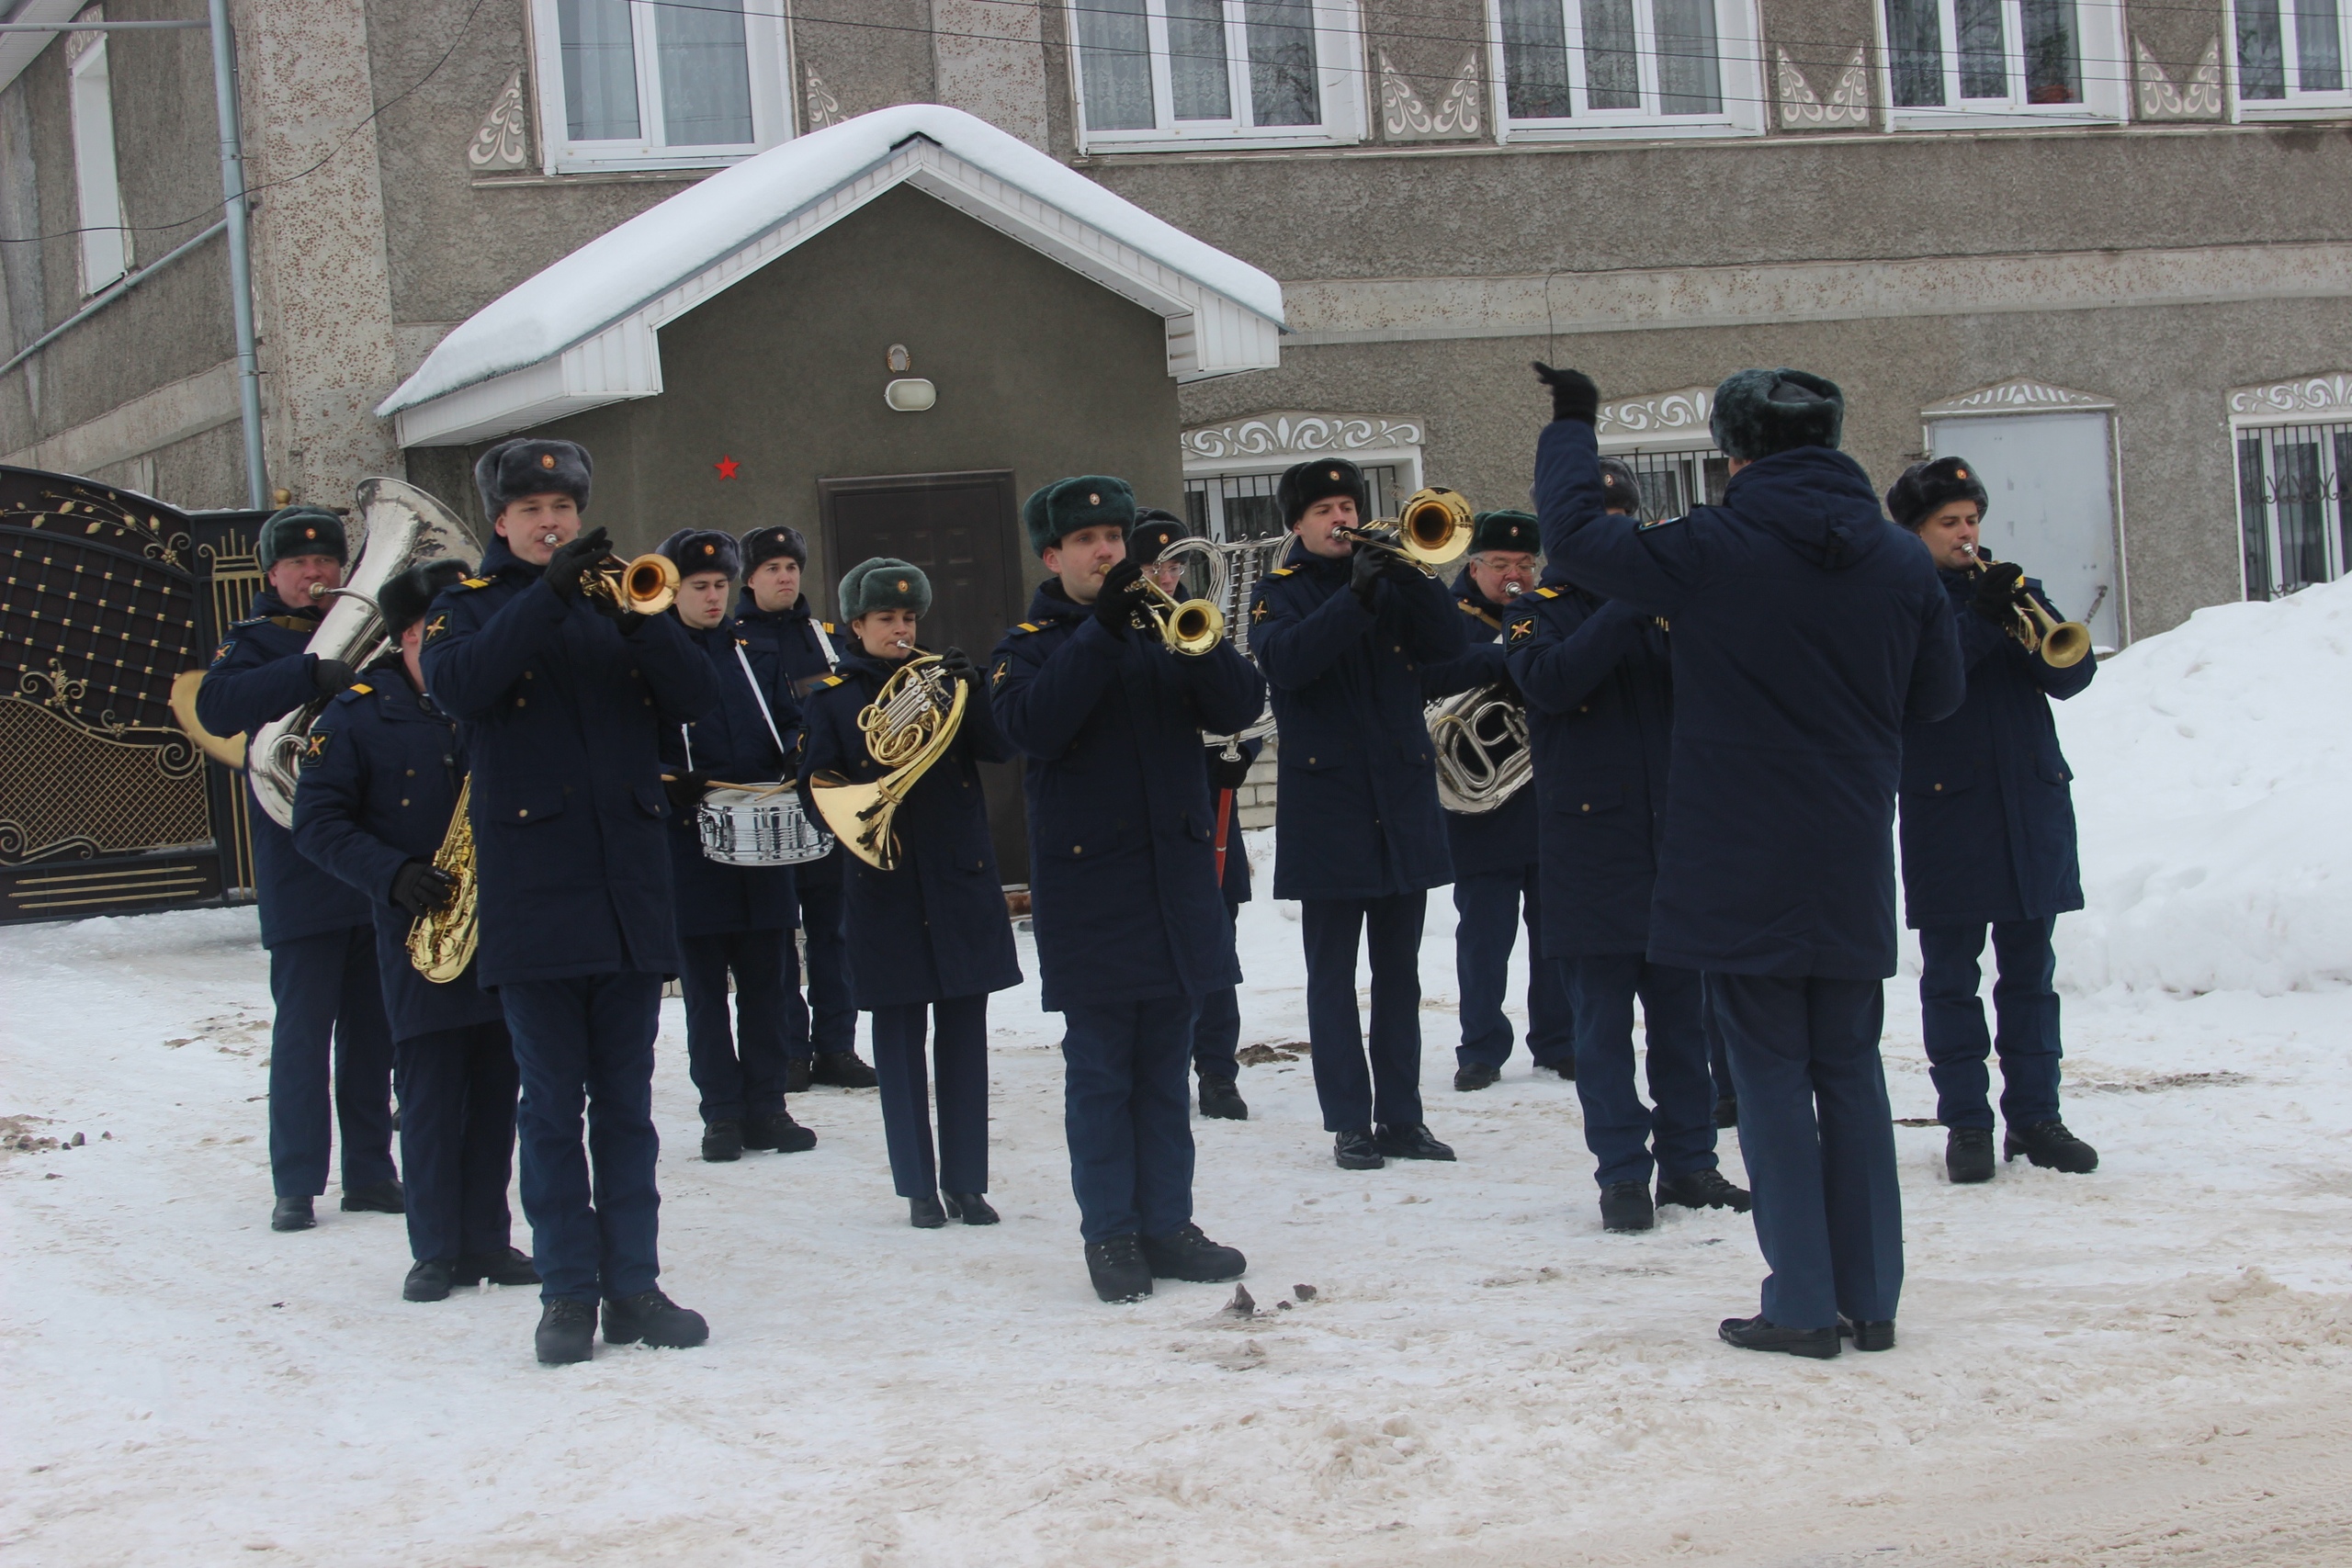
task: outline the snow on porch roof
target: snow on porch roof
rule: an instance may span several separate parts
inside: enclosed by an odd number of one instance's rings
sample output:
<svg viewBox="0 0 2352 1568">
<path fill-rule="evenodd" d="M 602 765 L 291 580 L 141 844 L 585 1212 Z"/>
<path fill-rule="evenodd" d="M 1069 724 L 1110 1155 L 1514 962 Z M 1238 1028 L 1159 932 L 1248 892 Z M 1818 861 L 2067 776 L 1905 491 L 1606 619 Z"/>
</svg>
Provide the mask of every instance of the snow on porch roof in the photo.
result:
<svg viewBox="0 0 2352 1568">
<path fill-rule="evenodd" d="M 1166 322 L 1169 373 L 1183 381 L 1276 366 L 1283 323 L 1281 285 L 1266 274 L 1189 235 L 1003 131 L 954 107 L 919 103 L 874 111 L 786 142 L 714 175 L 580 247 L 458 324 L 376 412 L 397 420 L 401 446 L 454 445 L 487 439 L 587 408 L 662 391 L 658 329 L 900 183 L 914 186 L 1162 316 Z"/>
</svg>

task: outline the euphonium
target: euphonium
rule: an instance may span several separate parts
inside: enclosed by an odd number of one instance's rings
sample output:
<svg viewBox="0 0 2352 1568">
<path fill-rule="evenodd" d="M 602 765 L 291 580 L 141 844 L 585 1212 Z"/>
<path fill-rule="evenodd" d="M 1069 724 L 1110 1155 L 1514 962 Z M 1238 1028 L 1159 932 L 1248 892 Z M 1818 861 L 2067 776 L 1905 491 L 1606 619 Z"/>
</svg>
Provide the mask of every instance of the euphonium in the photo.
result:
<svg viewBox="0 0 2352 1568">
<path fill-rule="evenodd" d="M 1494 682 L 1427 704 L 1424 717 L 1431 739 L 1437 788 L 1442 807 L 1456 814 L 1479 815 L 1496 810 L 1532 779 L 1532 766 L 1527 714 L 1512 687 L 1504 682 Z M 1515 581 L 1506 591 L 1514 602 L 1521 591 Z"/>
<path fill-rule="evenodd" d="M 1396 519 L 1334 530 L 1355 540 L 1359 548 L 1373 548 L 1411 564 L 1427 575 L 1435 576 L 1434 568 L 1453 561 L 1468 549 L 1474 531 L 1474 515 L 1464 497 L 1445 487 L 1427 487 L 1408 498 Z"/>
<path fill-rule="evenodd" d="M 875 699 L 859 713 L 858 723 L 875 763 L 891 771 L 876 782 L 858 784 L 831 774 L 812 775 L 808 785 L 818 809 L 841 843 L 865 863 L 886 872 L 899 868 L 900 852 L 891 826 L 895 813 L 922 777 L 954 742 L 969 693 L 967 682 L 942 673 L 938 656 L 920 655 L 911 658 L 888 679 Z"/>
<path fill-rule="evenodd" d="M 650 552 L 623 563 L 616 556 L 601 558 L 581 580 L 581 592 L 585 595 L 605 600 L 624 609 L 644 616 L 658 615 L 673 605 L 681 579 L 677 567 L 666 556 Z"/>
<path fill-rule="evenodd" d="M 2081 661 L 2092 649 L 2087 627 L 2079 622 L 2058 622 L 2020 582 L 2017 586 L 2009 621 L 2004 629 L 2030 654 L 2036 653 L 2052 668 L 2066 669 Z M 1980 574 L 1996 560 L 1980 547 L 1970 547 L 1973 570 Z"/>
<path fill-rule="evenodd" d="M 440 907 L 414 920 L 405 944 L 413 965 L 426 980 L 442 985 L 458 979 L 473 959 L 478 941 L 478 889 L 474 839 L 469 814 L 471 776 L 461 786 L 453 816 L 432 863 L 456 884 L 451 897 Z"/>
</svg>

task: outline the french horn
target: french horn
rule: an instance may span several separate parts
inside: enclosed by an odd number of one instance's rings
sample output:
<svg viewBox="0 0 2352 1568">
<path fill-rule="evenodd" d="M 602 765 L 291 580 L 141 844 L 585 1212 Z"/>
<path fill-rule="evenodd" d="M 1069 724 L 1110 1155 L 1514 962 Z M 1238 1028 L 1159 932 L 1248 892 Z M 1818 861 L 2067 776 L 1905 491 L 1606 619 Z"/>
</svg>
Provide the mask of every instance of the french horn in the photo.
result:
<svg viewBox="0 0 2352 1568">
<path fill-rule="evenodd" d="M 916 655 L 895 671 L 857 718 L 874 762 L 890 771 L 879 780 L 860 784 L 830 773 L 813 774 L 808 783 L 814 803 L 841 844 L 863 861 L 881 871 L 898 870 L 902 857 L 893 828 L 894 815 L 919 781 L 954 743 L 969 694 L 966 682 L 943 673 L 939 656 Z"/>
</svg>

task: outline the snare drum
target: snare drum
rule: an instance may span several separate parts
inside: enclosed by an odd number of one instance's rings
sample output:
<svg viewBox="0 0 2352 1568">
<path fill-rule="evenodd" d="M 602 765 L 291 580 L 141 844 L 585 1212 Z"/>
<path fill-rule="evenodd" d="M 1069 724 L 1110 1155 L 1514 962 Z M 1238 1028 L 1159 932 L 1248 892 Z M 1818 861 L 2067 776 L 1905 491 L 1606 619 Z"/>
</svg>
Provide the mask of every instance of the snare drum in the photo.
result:
<svg viewBox="0 0 2352 1568">
<path fill-rule="evenodd" d="M 707 790 L 696 814 L 703 855 L 715 863 L 744 866 L 776 866 L 807 863 L 822 858 L 833 849 L 834 838 L 811 823 L 792 784 L 758 785 L 715 785 Z"/>
</svg>

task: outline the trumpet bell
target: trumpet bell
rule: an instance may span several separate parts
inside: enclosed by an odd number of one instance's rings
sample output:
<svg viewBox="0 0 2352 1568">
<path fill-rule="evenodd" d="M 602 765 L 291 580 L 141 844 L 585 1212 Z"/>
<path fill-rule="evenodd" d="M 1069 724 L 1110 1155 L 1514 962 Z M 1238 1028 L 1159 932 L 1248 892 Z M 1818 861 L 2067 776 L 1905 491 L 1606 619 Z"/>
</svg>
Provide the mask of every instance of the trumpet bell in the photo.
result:
<svg viewBox="0 0 2352 1568">
<path fill-rule="evenodd" d="M 673 604 L 682 577 L 671 559 L 658 553 L 648 553 L 623 563 L 607 557 L 583 585 L 583 592 L 600 596 L 635 614 L 649 616 L 662 614 Z"/>
<path fill-rule="evenodd" d="M 1468 502 L 1458 492 L 1444 487 L 1427 487 L 1408 497 L 1397 518 L 1398 547 L 1411 558 L 1427 566 L 1444 565 L 1467 552 L 1474 532 L 1474 515 Z"/>
<path fill-rule="evenodd" d="M 2037 651 L 2045 662 L 2056 669 L 2071 668 L 2087 656 L 2091 649 L 2090 635 L 2086 626 L 2077 622 L 2057 623 L 2038 605 L 2028 605 L 2027 614 L 2034 624 L 2038 637 Z"/>
<path fill-rule="evenodd" d="M 1226 622 L 1222 612 L 1207 599 L 1195 599 L 1179 603 L 1172 611 L 1161 611 L 1163 640 L 1177 653 L 1193 656 L 1204 655 L 1214 649 L 1224 637 Z"/>
</svg>

